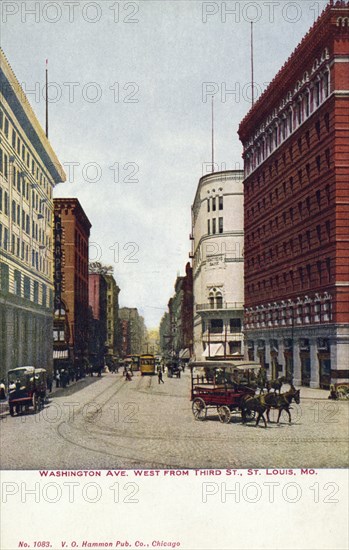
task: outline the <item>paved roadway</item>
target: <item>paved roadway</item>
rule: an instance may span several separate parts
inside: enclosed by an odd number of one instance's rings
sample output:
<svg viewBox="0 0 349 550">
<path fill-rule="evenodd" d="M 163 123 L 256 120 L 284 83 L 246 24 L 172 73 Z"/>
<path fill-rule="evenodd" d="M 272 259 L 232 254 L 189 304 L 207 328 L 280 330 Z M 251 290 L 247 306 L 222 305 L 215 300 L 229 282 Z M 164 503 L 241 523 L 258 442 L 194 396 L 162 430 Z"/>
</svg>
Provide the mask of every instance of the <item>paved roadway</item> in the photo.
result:
<svg viewBox="0 0 349 550">
<path fill-rule="evenodd" d="M 249 468 L 348 467 L 348 454 L 349 401 L 327 401 L 328 391 L 301 389 L 301 405 L 292 405 L 292 422 L 290 426 L 285 414 L 279 426 L 274 422 L 267 428 L 254 426 L 254 422 L 242 426 L 239 414 L 233 416 L 229 424 L 221 424 L 215 411 L 203 422 L 195 421 L 191 412 L 190 393 L 190 374 L 186 372 L 180 379 L 164 377 L 164 384 L 159 384 L 157 377 L 142 377 L 137 372 L 130 383 L 120 374 L 106 374 L 99 378 L 87 378 L 65 389 L 56 390 L 41 413 L 10 417 L 7 412 L 0 415 L 0 457 L 2 469 L 111 469 L 142 468 L 146 469 L 177 468 Z"/>
</svg>

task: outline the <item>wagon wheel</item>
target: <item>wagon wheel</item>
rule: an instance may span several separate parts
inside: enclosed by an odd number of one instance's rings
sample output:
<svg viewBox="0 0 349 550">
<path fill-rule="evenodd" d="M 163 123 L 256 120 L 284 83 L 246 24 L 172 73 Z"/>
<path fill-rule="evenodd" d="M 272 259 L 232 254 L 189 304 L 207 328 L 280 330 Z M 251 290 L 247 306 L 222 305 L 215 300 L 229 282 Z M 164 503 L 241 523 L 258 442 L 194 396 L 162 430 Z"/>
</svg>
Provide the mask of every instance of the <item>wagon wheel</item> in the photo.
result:
<svg viewBox="0 0 349 550">
<path fill-rule="evenodd" d="M 201 420 L 201 421 L 206 419 L 207 412 L 206 405 L 203 399 L 201 398 L 195 398 L 192 404 L 192 410 L 195 420 Z"/>
<path fill-rule="evenodd" d="M 229 423 L 229 422 L 231 418 L 231 412 L 228 406 L 224 405 L 222 406 L 218 406 L 217 409 L 220 421 L 220 422 L 225 423 Z"/>
</svg>

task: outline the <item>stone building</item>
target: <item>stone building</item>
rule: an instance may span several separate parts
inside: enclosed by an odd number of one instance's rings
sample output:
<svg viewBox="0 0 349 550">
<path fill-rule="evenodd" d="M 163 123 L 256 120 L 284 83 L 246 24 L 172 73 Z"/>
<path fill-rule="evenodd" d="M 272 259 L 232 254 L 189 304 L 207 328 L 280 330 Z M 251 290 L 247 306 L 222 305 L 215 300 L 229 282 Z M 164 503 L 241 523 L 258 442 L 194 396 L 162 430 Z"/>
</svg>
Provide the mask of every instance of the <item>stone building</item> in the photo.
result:
<svg viewBox="0 0 349 550">
<path fill-rule="evenodd" d="M 53 284 L 53 205 L 52 194 L 54 186 L 66 179 L 65 173 L 27 99 L 3 51 L 0 49 L 0 258 L 0 376 L 4 376 L 9 369 L 27 365 L 46 368 L 52 372 L 53 360 L 53 346 L 52 342 L 54 289 Z"/>
<path fill-rule="evenodd" d="M 244 353 L 243 322 L 244 287 L 243 280 L 243 171 L 237 170 L 213 173 L 203 176 L 199 181 L 192 209 L 192 240 L 194 311 L 194 357 L 196 361 L 215 359 L 242 358 Z"/>
<path fill-rule="evenodd" d="M 330 384 L 349 380 L 348 360 L 349 354 L 349 230 L 348 226 L 349 202 L 348 172 L 349 136 L 349 17 L 348 2 L 331 2 L 317 20 L 240 125 L 239 134 L 243 145 L 245 166 L 244 194 L 245 198 L 245 325 L 249 358 L 261 361 L 272 378 L 282 374 L 292 376 L 295 383 L 316 388 L 328 388 Z"/>
<path fill-rule="evenodd" d="M 106 345 L 107 349 L 106 356 L 106 361 L 108 365 L 116 361 L 120 354 L 120 338 L 119 334 L 120 332 L 119 309 L 119 296 L 120 290 L 113 276 L 112 271 L 110 271 L 104 276 L 107 284 L 107 338 Z"/>
</svg>

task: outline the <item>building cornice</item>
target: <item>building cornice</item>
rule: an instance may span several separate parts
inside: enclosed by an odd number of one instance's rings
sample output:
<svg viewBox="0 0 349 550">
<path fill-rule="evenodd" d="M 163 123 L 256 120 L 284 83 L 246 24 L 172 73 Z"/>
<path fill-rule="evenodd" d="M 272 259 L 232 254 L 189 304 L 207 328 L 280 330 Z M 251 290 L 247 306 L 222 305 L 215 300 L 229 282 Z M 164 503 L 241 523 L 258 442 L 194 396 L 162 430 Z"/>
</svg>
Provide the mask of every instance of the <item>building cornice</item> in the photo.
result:
<svg viewBox="0 0 349 550">
<path fill-rule="evenodd" d="M 9 63 L 2 49 L 0 47 L 0 87 L 2 95 L 19 121 L 23 130 L 27 136 L 32 145 L 36 150 L 51 176 L 55 184 L 66 181 L 66 174 L 55 153 L 26 96 Z"/>
<path fill-rule="evenodd" d="M 348 18 L 348 12 L 349 2 L 343 1 L 338 1 L 333 5 L 328 5 L 290 56 L 254 105 L 247 114 L 240 124 L 238 132 L 242 143 L 253 133 L 255 129 L 265 117 L 277 107 L 281 97 L 286 96 L 289 91 L 294 85 L 303 69 L 305 70 L 310 61 L 317 54 L 319 46 L 335 35 L 348 32 L 348 26 L 338 24 L 339 18 Z M 336 56 L 336 51 L 331 53 Z"/>
</svg>

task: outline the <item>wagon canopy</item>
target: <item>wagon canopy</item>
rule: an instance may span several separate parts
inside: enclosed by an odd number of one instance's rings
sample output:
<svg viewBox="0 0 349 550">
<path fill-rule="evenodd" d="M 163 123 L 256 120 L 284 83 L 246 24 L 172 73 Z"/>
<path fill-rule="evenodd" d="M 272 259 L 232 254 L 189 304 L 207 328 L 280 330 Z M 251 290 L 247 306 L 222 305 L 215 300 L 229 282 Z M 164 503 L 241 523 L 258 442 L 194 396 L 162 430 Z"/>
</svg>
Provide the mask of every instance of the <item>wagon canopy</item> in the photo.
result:
<svg viewBox="0 0 349 550">
<path fill-rule="evenodd" d="M 240 361 L 211 361 L 193 362 L 189 363 L 189 367 L 197 369 L 197 368 L 204 369 L 220 369 L 225 370 L 229 372 L 250 370 L 257 371 L 262 367 L 258 362 L 252 361 Z"/>
</svg>

